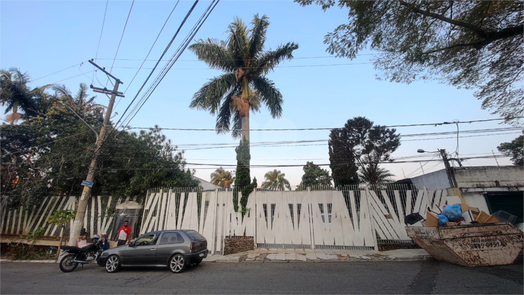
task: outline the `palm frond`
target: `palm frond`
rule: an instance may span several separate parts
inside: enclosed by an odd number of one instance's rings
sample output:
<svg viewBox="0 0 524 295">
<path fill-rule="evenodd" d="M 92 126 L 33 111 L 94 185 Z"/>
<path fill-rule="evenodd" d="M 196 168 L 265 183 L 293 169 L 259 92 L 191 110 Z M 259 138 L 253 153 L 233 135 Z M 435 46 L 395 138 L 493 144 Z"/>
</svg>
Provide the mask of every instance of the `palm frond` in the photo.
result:
<svg viewBox="0 0 524 295">
<path fill-rule="evenodd" d="M 199 60 L 206 62 L 211 68 L 220 69 L 229 72 L 234 71 L 236 67 L 235 62 L 222 44 L 220 44 L 218 40 L 213 39 L 209 39 L 205 40 L 200 39 L 196 43 L 189 46 L 189 49 L 197 56 Z"/>
<path fill-rule="evenodd" d="M 239 112 L 234 112 L 233 118 L 233 122 L 232 137 L 236 139 L 238 139 L 242 138 L 242 119 L 240 116 Z"/>
<path fill-rule="evenodd" d="M 282 113 L 282 108 L 283 100 L 282 95 L 278 89 L 275 86 L 273 82 L 262 76 L 253 79 L 252 84 L 256 92 L 258 93 L 260 101 L 265 103 L 270 113 L 273 118 L 279 118 Z"/>
<path fill-rule="evenodd" d="M 195 93 L 192 100 L 190 104 L 190 108 L 209 110 L 211 114 L 215 114 L 219 110 L 221 101 L 224 95 L 228 96 L 238 88 L 237 82 L 235 78 L 234 73 L 229 73 L 214 78 L 207 83 Z"/>
<path fill-rule="evenodd" d="M 220 134 L 228 132 L 229 130 L 231 115 L 231 110 L 232 96 L 234 95 L 231 91 L 225 98 L 220 108 L 220 112 L 217 116 L 216 123 L 216 130 L 218 134 Z"/>
<path fill-rule="evenodd" d="M 269 23 L 268 17 L 264 14 L 261 19 L 256 13 L 252 22 L 253 28 L 250 30 L 249 55 L 250 58 L 257 59 L 259 54 L 262 52 L 266 39 L 266 34 Z"/>
<path fill-rule="evenodd" d="M 245 63 L 249 60 L 248 49 L 248 42 L 247 29 L 241 19 L 236 18 L 234 22 L 229 25 L 229 33 L 230 35 L 227 44 L 227 50 L 233 59 L 237 68 L 244 68 L 248 65 Z"/>
<path fill-rule="evenodd" d="M 294 50 L 298 49 L 299 46 L 296 44 L 291 42 L 284 45 L 280 45 L 276 50 L 272 51 L 267 51 L 264 55 L 259 58 L 257 63 L 252 65 L 252 74 L 257 76 L 266 74 L 270 71 L 282 61 L 286 59 L 292 59 L 293 55 L 292 54 Z"/>
</svg>

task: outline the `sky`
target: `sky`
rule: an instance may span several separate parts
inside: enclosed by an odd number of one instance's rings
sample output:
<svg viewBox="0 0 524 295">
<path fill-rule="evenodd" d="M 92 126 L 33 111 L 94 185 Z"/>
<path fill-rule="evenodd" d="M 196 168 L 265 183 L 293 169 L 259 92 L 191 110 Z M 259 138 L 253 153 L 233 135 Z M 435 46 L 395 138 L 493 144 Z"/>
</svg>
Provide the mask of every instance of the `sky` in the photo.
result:
<svg viewBox="0 0 524 295">
<path fill-rule="evenodd" d="M 395 175 L 395 180 L 418 176 L 445 168 L 436 151 L 443 148 L 453 157 L 465 158 L 482 157 L 463 161 L 464 166 L 499 166 L 512 165 L 508 157 L 496 158 L 499 143 L 512 141 L 522 133 L 522 128 L 509 130 L 512 126 L 501 123 L 500 117 L 480 108 L 482 103 L 473 96 L 474 89 L 460 89 L 433 81 L 419 81 L 409 84 L 402 84 L 376 79 L 382 74 L 373 68 L 372 58 L 379 53 L 363 49 L 356 59 L 335 58 L 326 52 L 325 35 L 347 21 L 347 10 L 335 8 L 324 11 L 317 5 L 303 7 L 289 0 L 221 0 L 213 10 L 190 43 L 200 39 L 226 40 L 228 25 L 238 17 L 249 26 L 255 14 L 268 15 L 270 23 L 264 49 L 271 50 L 289 42 L 297 43 L 300 47 L 293 53 L 294 59 L 282 62 L 267 76 L 282 93 L 284 102 L 282 118 L 273 119 L 264 106 L 250 117 L 251 139 L 251 176 L 257 178 L 259 185 L 264 181 L 264 174 L 275 169 L 280 170 L 294 187 L 300 184 L 304 165 L 310 161 L 330 171 L 328 149 L 329 129 L 342 127 L 348 120 L 358 116 L 366 117 L 375 124 L 395 128 L 401 136 L 401 145 L 392 155 L 393 162 L 380 165 Z M 89 63 L 91 59 L 123 82 L 119 89 L 126 97 L 116 99 L 112 120 L 134 132 L 157 125 L 163 129 L 162 133 L 183 151 L 189 169 L 194 169 L 197 177 L 210 181 L 210 174 L 219 167 L 234 172 L 236 165 L 235 147 L 239 143 L 228 134 L 215 134 L 216 117 L 205 111 L 188 108 L 194 93 L 208 81 L 222 72 L 210 69 L 189 50 L 182 51 L 182 44 L 210 4 L 210 0 L 199 1 L 181 29 L 177 31 L 194 2 L 189 0 L 176 1 L 66 0 L 49 1 L 1 0 L 0 5 L 0 69 L 16 67 L 31 77 L 30 88 L 55 83 L 65 85 L 73 94 L 78 91 L 80 83 L 110 89 L 114 86 L 104 73 Z M 106 95 L 90 92 L 99 104 L 108 105 Z M 6 116 L 2 110 L 0 118 L 4 123 Z M 419 148 L 430 153 L 416 153 Z M 153 89 L 151 96 L 144 94 Z"/>
</svg>

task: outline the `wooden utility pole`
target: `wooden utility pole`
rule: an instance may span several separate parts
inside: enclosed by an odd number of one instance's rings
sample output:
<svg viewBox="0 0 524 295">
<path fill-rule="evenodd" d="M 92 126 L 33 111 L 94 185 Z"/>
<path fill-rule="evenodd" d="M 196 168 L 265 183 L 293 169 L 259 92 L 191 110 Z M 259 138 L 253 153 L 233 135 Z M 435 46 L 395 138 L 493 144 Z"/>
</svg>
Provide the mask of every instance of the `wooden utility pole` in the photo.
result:
<svg viewBox="0 0 524 295">
<path fill-rule="evenodd" d="M 89 60 L 89 62 L 115 80 L 114 88 L 112 91 L 105 88 L 99 88 L 91 86 L 94 92 L 97 92 L 111 95 L 110 99 L 104 119 L 103 124 L 96 141 L 94 154 L 90 164 L 86 180 L 81 183 L 84 187 L 81 195 L 73 224 L 70 233 L 69 245 L 75 245 L 77 239 L 84 224 L 83 225 L 86 210 L 91 194 L 91 189 L 94 184 L 94 181 L 98 157 L 100 154 L 102 146 L 105 140 L 108 126 L 116 96 L 123 97 L 123 93 L 119 92 L 118 91 L 119 84 L 123 84 L 121 81 L 93 62 L 93 60 Z"/>
</svg>

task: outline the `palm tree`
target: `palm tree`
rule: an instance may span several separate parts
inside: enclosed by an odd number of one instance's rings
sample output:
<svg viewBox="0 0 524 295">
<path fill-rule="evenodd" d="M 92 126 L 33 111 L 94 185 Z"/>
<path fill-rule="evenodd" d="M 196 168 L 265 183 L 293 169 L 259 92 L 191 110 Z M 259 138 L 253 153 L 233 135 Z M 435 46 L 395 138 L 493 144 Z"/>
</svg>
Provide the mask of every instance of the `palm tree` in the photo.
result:
<svg viewBox="0 0 524 295">
<path fill-rule="evenodd" d="M 261 184 L 263 189 L 279 190 L 284 190 L 286 189 L 291 190 L 290 184 L 288 180 L 286 179 L 285 178 L 285 174 L 280 171 L 275 169 L 275 170 L 267 172 L 264 177 L 265 177 L 265 181 Z"/>
<path fill-rule="evenodd" d="M 12 124 L 23 118 L 25 119 L 36 116 L 40 114 L 39 110 L 47 96 L 44 92 L 48 85 L 31 90 L 27 85 L 29 82 L 29 76 L 25 73 L 20 72 L 20 69 L 12 68 L 8 70 L 0 70 L 0 105 L 6 106 L 5 112 L 6 114 L 11 111 L 11 113 L 6 120 Z M 23 110 L 23 114 L 19 112 Z"/>
<path fill-rule="evenodd" d="M 366 166 L 361 168 L 358 173 L 360 178 L 360 182 L 367 183 L 373 185 L 382 184 L 391 182 L 391 177 L 395 176 L 387 170 L 386 169 L 377 167 L 370 165 L 371 166 Z M 375 167 L 375 169 L 372 168 Z"/>
<path fill-rule="evenodd" d="M 103 113 L 103 106 L 98 104 L 94 103 L 96 96 L 89 97 L 88 92 L 87 94 L 88 89 L 87 84 L 81 83 L 77 94 L 73 97 L 70 91 L 63 85 L 54 85 L 53 88 L 56 97 L 65 103 L 69 104 L 71 106 L 75 106 L 78 108 L 78 112 L 83 115 L 97 113 Z"/>
<path fill-rule="evenodd" d="M 293 59 L 292 52 L 298 48 L 298 44 L 290 43 L 280 46 L 274 51 L 263 51 L 267 28 L 269 24 L 268 17 L 264 15 L 260 18 L 257 13 L 252 22 L 252 28 L 248 29 L 242 21 L 238 18 L 228 26 L 229 38 L 225 41 L 220 41 L 215 39 L 199 40 L 188 48 L 195 53 L 200 60 L 205 61 L 211 68 L 222 69 L 225 73 L 212 79 L 196 92 L 190 104 L 191 108 L 207 110 L 212 114 L 217 116 L 216 129 L 218 134 L 230 131 L 230 123 L 233 122 L 232 134 L 234 138 L 244 138 L 249 141 L 249 111 L 259 111 L 261 103 L 265 104 L 273 118 L 280 118 L 282 111 L 282 95 L 272 82 L 264 76 L 285 59 Z"/>
<path fill-rule="evenodd" d="M 215 185 L 219 186 L 223 188 L 231 188 L 231 184 L 233 183 L 234 179 L 231 172 L 225 170 L 221 167 L 215 170 L 210 176 L 211 178 L 211 182 Z"/>
</svg>

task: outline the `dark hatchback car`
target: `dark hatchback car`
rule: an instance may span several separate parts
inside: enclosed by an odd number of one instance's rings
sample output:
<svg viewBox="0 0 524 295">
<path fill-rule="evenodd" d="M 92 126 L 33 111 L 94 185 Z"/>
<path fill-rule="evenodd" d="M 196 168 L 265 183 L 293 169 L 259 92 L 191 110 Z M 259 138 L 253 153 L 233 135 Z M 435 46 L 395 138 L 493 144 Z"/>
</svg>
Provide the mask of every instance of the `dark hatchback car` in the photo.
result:
<svg viewBox="0 0 524 295">
<path fill-rule="evenodd" d="M 181 272 L 187 267 L 191 265 L 198 265 L 208 255 L 207 240 L 195 230 L 164 230 L 151 232 L 142 235 L 127 245 L 106 250 L 98 257 L 97 262 L 99 266 L 105 267 L 106 271 L 110 273 L 118 271 L 121 267 L 132 266 L 157 267 L 169 267 L 172 272 L 177 273 Z"/>
</svg>

